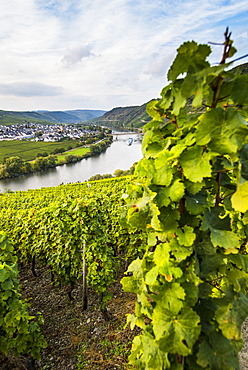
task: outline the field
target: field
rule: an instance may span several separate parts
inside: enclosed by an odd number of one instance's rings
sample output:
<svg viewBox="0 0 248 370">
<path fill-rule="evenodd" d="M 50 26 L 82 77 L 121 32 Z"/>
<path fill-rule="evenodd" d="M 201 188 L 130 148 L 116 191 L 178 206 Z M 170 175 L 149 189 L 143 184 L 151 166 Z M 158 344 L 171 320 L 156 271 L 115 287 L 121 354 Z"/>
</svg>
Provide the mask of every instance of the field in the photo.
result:
<svg viewBox="0 0 248 370">
<path fill-rule="evenodd" d="M 50 155 L 56 148 L 63 148 L 66 150 L 68 146 L 75 147 L 76 143 L 75 140 L 66 140 L 62 142 L 42 142 L 20 141 L 13 140 L 9 141 L 0 141 L 0 164 L 4 157 L 8 157 L 17 156 L 21 157 L 24 161 L 30 161 L 36 158 L 38 153 L 42 153 L 46 152 Z M 73 154 L 75 153 L 70 153 Z"/>
<path fill-rule="evenodd" d="M 66 152 L 62 154 L 57 155 L 57 156 L 59 160 L 60 161 L 64 161 L 66 156 L 69 155 L 82 156 L 88 152 L 89 152 L 89 148 L 82 147 L 80 148 L 76 148 Z"/>
</svg>

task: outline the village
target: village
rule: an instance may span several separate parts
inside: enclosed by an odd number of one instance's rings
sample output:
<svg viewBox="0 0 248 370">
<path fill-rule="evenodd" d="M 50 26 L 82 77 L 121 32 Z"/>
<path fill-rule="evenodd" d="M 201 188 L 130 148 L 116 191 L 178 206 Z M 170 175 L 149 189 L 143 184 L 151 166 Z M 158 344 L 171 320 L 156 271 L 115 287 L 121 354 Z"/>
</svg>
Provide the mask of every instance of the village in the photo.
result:
<svg viewBox="0 0 248 370">
<path fill-rule="evenodd" d="M 102 130 L 100 127 L 92 126 L 83 127 L 81 126 L 69 124 L 57 125 L 59 124 L 50 125 L 46 125 L 38 123 L 27 123 L 23 124 L 16 124 L 5 126 L 0 124 L 0 140 L 25 140 L 36 141 L 53 142 L 57 142 L 66 139 L 72 139 L 76 140 L 91 136 L 92 135 L 98 135 Z"/>
</svg>

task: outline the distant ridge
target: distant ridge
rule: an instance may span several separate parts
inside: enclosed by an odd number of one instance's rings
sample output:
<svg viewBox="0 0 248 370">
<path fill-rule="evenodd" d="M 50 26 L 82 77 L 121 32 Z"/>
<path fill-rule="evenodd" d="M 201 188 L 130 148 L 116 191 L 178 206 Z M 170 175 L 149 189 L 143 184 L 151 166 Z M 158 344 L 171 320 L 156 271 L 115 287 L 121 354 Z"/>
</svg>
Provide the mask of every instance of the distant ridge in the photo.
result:
<svg viewBox="0 0 248 370">
<path fill-rule="evenodd" d="M 239 71 L 241 71 L 241 74 L 248 74 L 248 63 L 244 63 L 244 64 L 239 65 L 231 69 L 232 72 Z"/>
<path fill-rule="evenodd" d="M 144 104 L 140 106 L 118 107 L 114 108 L 108 112 L 107 112 L 102 116 L 95 119 L 91 120 L 92 123 L 102 125 L 110 126 L 121 129 L 126 127 L 127 128 L 139 128 L 152 119 L 146 112 L 146 107 L 147 103 Z"/>
<path fill-rule="evenodd" d="M 56 111 L 52 111 L 42 110 L 21 112 L 17 111 L 0 111 L 0 125 L 6 125 L 18 123 L 32 122 L 43 123 L 58 123 L 56 124 L 63 123 L 79 123 L 83 121 L 87 121 L 93 118 L 99 117 L 100 116 L 107 112 L 103 110 L 84 110 L 76 109 L 78 110 Z"/>
</svg>

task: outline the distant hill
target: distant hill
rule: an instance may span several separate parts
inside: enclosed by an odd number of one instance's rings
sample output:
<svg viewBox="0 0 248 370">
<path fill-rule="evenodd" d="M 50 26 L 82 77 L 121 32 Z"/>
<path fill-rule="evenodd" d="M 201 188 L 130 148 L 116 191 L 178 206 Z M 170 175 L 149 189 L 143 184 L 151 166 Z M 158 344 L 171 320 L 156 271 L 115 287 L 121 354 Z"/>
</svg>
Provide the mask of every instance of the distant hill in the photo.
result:
<svg viewBox="0 0 248 370">
<path fill-rule="evenodd" d="M 241 71 L 241 74 L 248 74 L 248 63 L 244 63 L 244 64 L 239 65 L 231 69 L 232 72 L 239 71 Z"/>
<path fill-rule="evenodd" d="M 106 111 L 102 110 L 67 110 L 66 113 L 71 114 L 78 117 L 80 120 L 81 121 L 87 121 L 87 120 L 102 116 L 102 115 L 106 113 Z"/>
<path fill-rule="evenodd" d="M 98 118 L 91 120 L 92 123 L 97 124 L 116 127 L 117 128 L 126 128 L 124 127 L 133 128 L 138 128 L 143 126 L 143 125 L 151 120 L 151 118 L 146 112 L 146 107 L 147 103 L 140 106 L 118 107 L 114 108 L 108 112 L 107 112 L 102 116 Z"/>
<path fill-rule="evenodd" d="M 25 112 L 11 111 L 0 111 L 0 125 L 6 125 L 18 123 L 32 122 L 45 123 L 52 123 L 56 124 L 63 123 L 78 123 L 83 121 L 87 121 L 90 119 L 98 117 L 104 114 L 107 111 L 99 110 L 79 110 L 57 111 L 51 111 L 40 110 L 36 111 L 29 111 Z"/>
</svg>

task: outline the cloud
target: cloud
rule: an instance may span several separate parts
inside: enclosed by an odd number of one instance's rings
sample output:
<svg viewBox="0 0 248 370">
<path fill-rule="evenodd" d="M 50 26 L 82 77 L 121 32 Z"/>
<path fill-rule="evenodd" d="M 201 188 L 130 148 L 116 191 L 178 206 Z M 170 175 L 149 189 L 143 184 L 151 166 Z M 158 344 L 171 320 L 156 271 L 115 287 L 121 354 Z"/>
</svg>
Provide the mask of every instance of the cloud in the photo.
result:
<svg viewBox="0 0 248 370">
<path fill-rule="evenodd" d="M 227 25 L 231 31 L 238 51 L 236 58 L 247 53 L 247 37 L 248 5 L 246 0 L 202 0 L 196 4 L 196 0 L 110 0 L 26 0 L 22 2 L 18 0 L 4 0 L 0 11 L 0 47 L 1 53 L 0 92 L 6 94 L 6 98 L 1 97 L 1 108 L 11 105 L 21 107 L 26 111 L 32 103 L 32 109 L 46 108 L 45 104 L 62 109 L 84 107 L 88 100 L 88 108 L 110 108 L 116 105 L 133 105 L 141 104 L 159 95 L 162 88 L 167 84 L 166 77 L 168 69 L 176 54 L 176 49 L 185 41 L 194 39 L 197 43 L 216 42 L 223 42 L 223 34 Z M 222 53 L 221 47 L 214 47 L 210 62 L 214 63 L 219 61 Z"/>
<path fill-rule="evenodd" d="M 83 58 L 86 58 L 94 55 L 88 47 L 82 46 L 83 47 L 78 47 L 74 48 L 71 50 L 63 57 L 62 62 L 66 64 L 68 66 L 76 64 L 82 61 Z"/>
<path fill-rule="evenodd" d="M 82 5 L 80 0 L 36 0 L 37 7 L 48 15 L 50 15 L 58 18 L 62 18 L 65 20 L 71 19 L 71 17 L 76 17 L 79 12 Z"/>
<path fill-rule="evenodd" d="M 161 57 L 158 53 L 153 53 L 151 57 L 151 60 L 148 66 L 144 71 L 144 73 L 156 78 L 157 77 L 159 78 L 166 75 L 166 71 L 168 70 L 169 64 L 169 60 L 173 59 L 172 58 L 172 55 L 165 55 Z"/>
<path fill-rule="evenodd" d="M 53 86 L 35 82 L 18 82 L 14 83 L 0 83 L 0 94 L 5 95 L 12 95 L 20 97 L 46 96 L 54 96 L 61 95 L 63 92 L 63 88 L 59 86 Z"/>
</svg>

